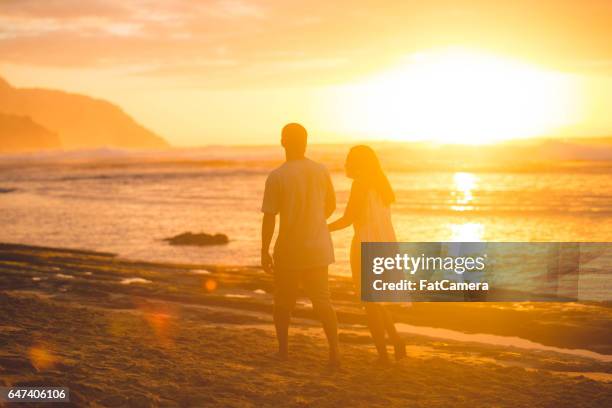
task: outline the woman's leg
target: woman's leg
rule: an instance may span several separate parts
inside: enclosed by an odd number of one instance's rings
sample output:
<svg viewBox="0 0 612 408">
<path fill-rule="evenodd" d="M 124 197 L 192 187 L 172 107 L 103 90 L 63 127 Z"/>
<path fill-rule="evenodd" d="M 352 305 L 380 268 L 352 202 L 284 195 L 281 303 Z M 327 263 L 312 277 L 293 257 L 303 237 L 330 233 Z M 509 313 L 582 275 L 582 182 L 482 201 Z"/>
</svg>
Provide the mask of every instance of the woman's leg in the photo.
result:
<svg viewBox="0 0 612 408">
<path fill-rule="evenodd" d="M 394 320 L 390 311 L 386 307 L 381 305 L 383 319 L 384 321 L 384 327 L 388 336 L 391 341 L 395 343 L 401 339 L 396 329 Z"/>
<path fill-rule="evenodd" d="M 393 342 L 396 361 L 402 359 L 406 356 L 406 349 L 404 341 L 398 333 L 391 313 L 385 306 L 381 306 L 384 322 L 384 326 L 390 340 Z"/>
<path fill-rule="evenodd" d="M 368 327 L 381 360 L 387 360 L 387 354 L 385 338 L 385 321 L 382 306 L 376 303 L 370 302 L 361 302 L 365 309 L 367 319 Z M 350 260 L 353 283 L 356 291 L 356 295 L 361 299 L 361 279 L 360 256 L 360 242 L 353 240 L 351 247 Z"/>
<path fill-rule="evenodd" d="M 364 303 L 369 329 L 378 353 L 380 359 L 387 360 L 387 354 L 385 336 L 385 327 L 384 322 L 383 309 L 381 305 L 373 303 Z"/>
</svg>

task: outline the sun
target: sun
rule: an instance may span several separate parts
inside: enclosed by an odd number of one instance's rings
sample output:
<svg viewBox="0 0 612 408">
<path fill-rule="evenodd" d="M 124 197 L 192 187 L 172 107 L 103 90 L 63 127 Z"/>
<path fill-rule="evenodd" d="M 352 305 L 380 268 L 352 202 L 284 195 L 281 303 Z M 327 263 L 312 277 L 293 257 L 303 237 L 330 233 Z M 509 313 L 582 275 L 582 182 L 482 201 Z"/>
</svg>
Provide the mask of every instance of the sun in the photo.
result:
<svg viewBox="0 0 612 408">
<path fill-rule="evenodd" d="M 460 49 L 449 49 L 412 55 L 407 62 L 398 67 L 373 76 L 362 82 L 347 87 L 341 112 L 342 121 L 347 130 L 383 139 L 420 140 L 442 143 L 485 144 L 510 139 L 543 135 L 578 121 L 579 87 L 572 75 L 549 71 L 518 61 L 493 55 Z"/>
</svg>

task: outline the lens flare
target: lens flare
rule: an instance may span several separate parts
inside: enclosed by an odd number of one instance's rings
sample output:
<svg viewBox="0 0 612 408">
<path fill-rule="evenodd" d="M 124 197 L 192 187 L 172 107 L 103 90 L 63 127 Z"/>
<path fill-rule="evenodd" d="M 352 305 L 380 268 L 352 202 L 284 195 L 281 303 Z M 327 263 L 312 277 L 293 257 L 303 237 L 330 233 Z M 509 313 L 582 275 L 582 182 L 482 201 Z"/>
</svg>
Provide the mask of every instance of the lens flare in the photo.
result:
<svg viewBox="0 0 612 408">
<path fill-rule="evenodd" d="M 58 358 L 48 346 L 39 344 L 31 347 L 28 354 L 31 361 L 34 366 L 38 371 L 42 371 L 51 368 L 58 362 Z"/>
<path fill-rule="evenodd" d="M 217 289 L 218 285 L 216 280 L 212 279 L 205 279 L 207 280 L 203 281 L 203 288 L 208 292 L 213 292 Z"/>
</svg>

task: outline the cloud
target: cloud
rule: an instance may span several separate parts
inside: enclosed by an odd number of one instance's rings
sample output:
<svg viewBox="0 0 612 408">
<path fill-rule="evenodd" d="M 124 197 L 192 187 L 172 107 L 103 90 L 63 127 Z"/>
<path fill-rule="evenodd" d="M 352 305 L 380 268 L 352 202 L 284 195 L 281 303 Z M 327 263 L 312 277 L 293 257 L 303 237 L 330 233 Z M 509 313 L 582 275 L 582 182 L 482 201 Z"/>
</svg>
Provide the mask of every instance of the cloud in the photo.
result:
<svg viewBox="0 0 612 408">
<path fill-rule="evenodd" d="M 261 19 L 265 17 L 264 7 L 239 0 L 222 0 L 202 2 L 192 1 L 169 2 L 162 0 L 136 0 L 128 1 L 106 0 L 4 0 L 0 4 L 0 31 L 5 38 L 18 38 L 22 36 L 42 36 L 51 31 L 58 32 L 66 32 L 85 36 L 90 35 L 92 30 L 112 35 L 118 33 L 122 36 L 141 33 L 135 28 L 141 28 L 153 37 L 161 37 L 165 32 L 164 28 L 197 27 L 197 25 L 219 25 L 214 20 L 240 19 Z M 105 28 L 110 25 L 110 29 Z"/>
<path fill-rule="evenodd" d="M 265 13 L 262 7 L 255 4 L 244 1 L 236 0 L 228 0 L 224 1 L 220 1 L 216 3 L 211 7 L 204 8 L 208 10 L 212 16 L 231 18 L 240 18 L 245 17 L 264 18 Z"/>
<path fill-rule="evenodd" d="M 300 13 L 296 19 L 286 19 L 287 10 L 266 3 L 237 0 L 167 2 L 160 0 L 140 0 L 128 2 L 109 0 L 103 2 L 66 0 L 62 1 L 39 1 L 27 0 L 22 7 L 16 7 L 17 2 L 0 3 L 0 62 L 16 64 L 58 67 L 109 68 L 125 67 L 127 74 L 147 77 L 180 76 L 182 81 L 191 80 L 207 86 L 236 85 L 271 77 L 292 81 L 292 73 L 334 70 L 346 63 L 347 59 L 336 52 L 326 53 L 312 50 L 319 45 L 307 38 L 304 27 L 317 25 L 323 20 L 311 13 Z"/>
<path fill-rule="evenodd" d="M 548 2 L 498 1 L 475 0 L 468 5 L 440 0 L 427 2 L 391 0 L 383 7 L 375 0 L 329 2 L 325 1 L 297 2 L 282 0 L 210 0 L 206 1 L 126 0 L 1 0 L 0 5 L 0 62 L 51 67 L 111 68 L 140 66 L 149 67 L 140 75 L 183 75 L 199 79 L 214 76 L 217 83 L 256 83 L 275 76 L 290 82 L 306 76 L 314 81 L 328 81 L 354 74 L 367 73 L 417 50 L 442 46 L 455 42 L 471 44 L 502 53 L 508 52 L 553 64 L 560 61 L 567 67 L 567 60 L 608 60 L 612 57 L 608 42 L 612 30 L 607 23 L 612 16 L 612 9 L 601 8 L 598 2 L 585 0 L 580 6 L 556 6 Z M 574 23 L 586 18 L 591 22 L 588 27 Z"/>
<path fill-rule="evenodd" d="M 0 1 L 0 15 L 4 16 L 23 17 L 27 17 L 33 19 L 51 19 L 62 20 L 79 19 L 85 17 L 113 17 L 111 18 L 125 17 L 130 14 L 129 8 L 125 6 L 126 2 L 111 0 L 5 0 Z"/>
</svg>

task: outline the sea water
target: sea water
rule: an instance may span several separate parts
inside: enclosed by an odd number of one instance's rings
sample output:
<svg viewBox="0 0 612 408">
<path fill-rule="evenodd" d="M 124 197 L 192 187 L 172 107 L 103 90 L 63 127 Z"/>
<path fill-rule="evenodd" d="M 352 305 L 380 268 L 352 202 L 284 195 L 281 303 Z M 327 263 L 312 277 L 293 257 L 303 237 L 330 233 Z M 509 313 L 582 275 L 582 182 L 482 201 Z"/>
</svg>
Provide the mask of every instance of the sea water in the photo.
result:
<svg viewBox="0 0 612 408">
<path fill-rule="evenodd" d="M 109 150 L 0 156 L 0 242 L 88 249 L 112 252 L 124 257 L 144 260 L 204 264 L 254 265 L 259 263 L 261 202 L 266 174 L 283 160 L 281 147 L 214 147 L 194 149 L 177 149 L 160 152 L 129 152 Z M 605 167 L 583 163 L 561 171 L 493 169 L 473 171 L 433 165 L 415 170 L 410 166 L 386 166 L 386 163 L 409 163 L 408 157 L 390 158 L 390 151 L 380 157 L 398 197 L 392 212 L 398 239 L 402 241 L 612 241 L 612 173 Z M 314 147 L 309 151 L 312 157 L 328 166 L 337 192 L 338 207 L 331 219 L 340 216 L 347 202 L 351 181 L 344 176 L 343 161 L 349 146 Z M 227 245 L 207 247 L 182 247 L 169 245 L 163 239 L 186 231 L 228 234 L 230 241 Z M 332 273 L 349 275 L 348 254 L 352 232 L 350 228 L 333 234 L 337 262 L 331 268 Z"/>
</svg>

